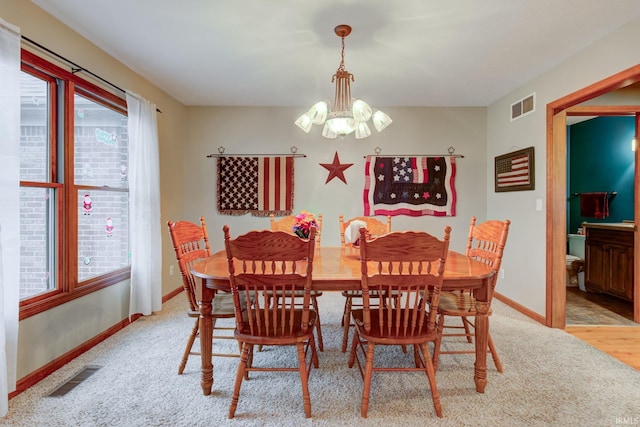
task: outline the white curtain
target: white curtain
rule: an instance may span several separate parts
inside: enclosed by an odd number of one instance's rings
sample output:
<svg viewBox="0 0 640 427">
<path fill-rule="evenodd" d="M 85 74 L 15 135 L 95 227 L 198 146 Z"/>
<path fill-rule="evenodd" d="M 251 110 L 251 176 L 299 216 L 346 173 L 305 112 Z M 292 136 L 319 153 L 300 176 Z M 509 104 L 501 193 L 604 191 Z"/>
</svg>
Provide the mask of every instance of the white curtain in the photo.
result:
<svg viewBox="0 0 640 427">
<path fill-rule="evenodd" d="M 131 272 L 130 316 L 137 313 L 148 315 L 155 311 L 160 311 L 162 306 L 162 285 L 161 278 L 162 270 L 161 229 L 159 173 L 159 156 L 156 105 L 137 95 L 127 91 L 126 96 L 128 111 L 129 155 L 130 226 Z"/>
<path fill-rule="evenodd" d="M 19 176 L 20 152 L 20 29 L 0 19 L 0 163 L 1 167 L 0 178 L 0 418 L 7 414 L 8 408 L 8 393 L 15 390 L 19 309 L 20 243 Z"/>
</svg>

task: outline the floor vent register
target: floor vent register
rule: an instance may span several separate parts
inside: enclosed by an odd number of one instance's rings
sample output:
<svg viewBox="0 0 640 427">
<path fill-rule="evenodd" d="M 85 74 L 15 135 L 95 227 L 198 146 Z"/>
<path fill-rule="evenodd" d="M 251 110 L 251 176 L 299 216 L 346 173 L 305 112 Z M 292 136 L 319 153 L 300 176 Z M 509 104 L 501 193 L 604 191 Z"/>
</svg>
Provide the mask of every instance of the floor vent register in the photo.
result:
<svg viewBox="0 0 640 427">
<path fill-rule="evenodd" d="M 77 386 L 88 378 L 100 368 L 100 366 L 94 365 L 89 365 L 84 368 L 77 374 L 73 377 L 63 383 L 47 395 L 49 397 L 63 396 L 72 390 Z"/>
</svg>

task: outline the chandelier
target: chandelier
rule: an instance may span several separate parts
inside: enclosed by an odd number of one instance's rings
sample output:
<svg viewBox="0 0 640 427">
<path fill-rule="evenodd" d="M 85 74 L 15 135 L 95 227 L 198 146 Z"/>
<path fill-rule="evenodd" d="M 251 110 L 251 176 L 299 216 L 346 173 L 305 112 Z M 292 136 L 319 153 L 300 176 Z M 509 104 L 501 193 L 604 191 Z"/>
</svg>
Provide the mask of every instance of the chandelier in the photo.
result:
<svg viewBox="0 0 640 427">
<path fill-rule="evenodd" d="M 342 137 L 355 131 L 355 139 L 365 138 L 371 135 L 371 131 L 367 122 L 371 119 L 377 131 L 380 132 L 390 125 L 392 121 L 388 115 L 381 111 L 373 112 L 371 107 L 361 99 L 353 99 L 351 95 L 350 84 L 354 80 L 354 76 L 345 69 L 344 62 L 344 40 L 351 32 L 351 27 L 347 25 L 339 25 L 334 28 L 335 33 L 342 39 L 341 63 L 332 78 L 332 83 L 335 82 L 335 95 L 334 102 L 331 107 L 328 101 L 320 101 L 315 104 L 304 114 L 296 120 L 295 124 L 308 134 L 313 124 L 320 125 L 324 124 L 322 136 L 332 139 L 338 136 Z"/>
</svg>

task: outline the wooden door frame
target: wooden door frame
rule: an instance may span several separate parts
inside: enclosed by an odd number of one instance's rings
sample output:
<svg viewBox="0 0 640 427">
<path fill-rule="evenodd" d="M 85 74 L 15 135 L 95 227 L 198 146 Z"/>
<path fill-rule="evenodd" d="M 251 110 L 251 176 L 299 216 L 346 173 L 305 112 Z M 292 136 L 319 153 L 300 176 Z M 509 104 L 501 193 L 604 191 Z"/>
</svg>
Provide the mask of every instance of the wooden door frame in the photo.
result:
<svg viewBox="0 0 640 427">
<path fill-rule="evenodd" d="M 640 81 L 640 64 L 551 102 L 547 104 L 546 167 L 546 181 L 547 185 L 546 200 L 547 204 L 546 215 L 546 326 L 563 329 L 565 325 L 566 295 L 566 213 L 566 115 L 590 116 L 611 115 L 635 115 L 636 131 L 636 140 L 638 140 L 638 129 L 640 125 L 640 106 L 578 106 L 578 104 Z M 636 149 L 635 155 L 634 200 L 634 221 L 640 220 L 640 149 Z M 640 274 L 634 274 L 634 320 L 640 323 Z M 640 266 L 640 234 L 634 231 L 634 266 Z"/>
</svg>

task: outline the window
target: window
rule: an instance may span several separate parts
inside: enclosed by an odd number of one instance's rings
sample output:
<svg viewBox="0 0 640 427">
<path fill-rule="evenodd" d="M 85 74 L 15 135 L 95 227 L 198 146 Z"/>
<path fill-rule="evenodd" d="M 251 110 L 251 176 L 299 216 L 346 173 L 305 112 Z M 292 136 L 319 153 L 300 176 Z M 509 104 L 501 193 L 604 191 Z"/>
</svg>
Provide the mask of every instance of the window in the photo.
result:
<svg viewBox="0 0 640 427">
<path fill-rule="evenodd" d="M 130 274 L 128 184 L 128 140 L 125 101 L 63 69 L 23 50 L 22 55 L 21 94 L 20 230 L 21 236 L 20 315 L 21 319 L 128 278 Z"/>
<path fill-rule="evenodd" d="M 57 272 L 55 242 L 58 238 L 54 234 L 58 228 L 56 210 L 60 187 L 53 178 L 54 173 L 52 162 L 53 154 L 48 136 L 54 129 L 53 123 L 48 119 L 51 108 L 51 99 L 55 99 L 56 93 L 55 79 L 42 74 L 30 74 L 21 72 L 21 112 L 20 175 L 21 185 L 20 198 L 21 250 L 20 299 L 25 298 L 55 289 Z"/>
<path fill-rule="evenodd" d="M 78 281 L 82 282 L 129 265 L 128 228 L 128 202 L 127 175 L 128 161 L 127 116 L 112 110 L 86 97 L 74 94 L 74 183 L 77 189 L 75 198 L 78 202 L 77 219 Z"/>
</svg>

